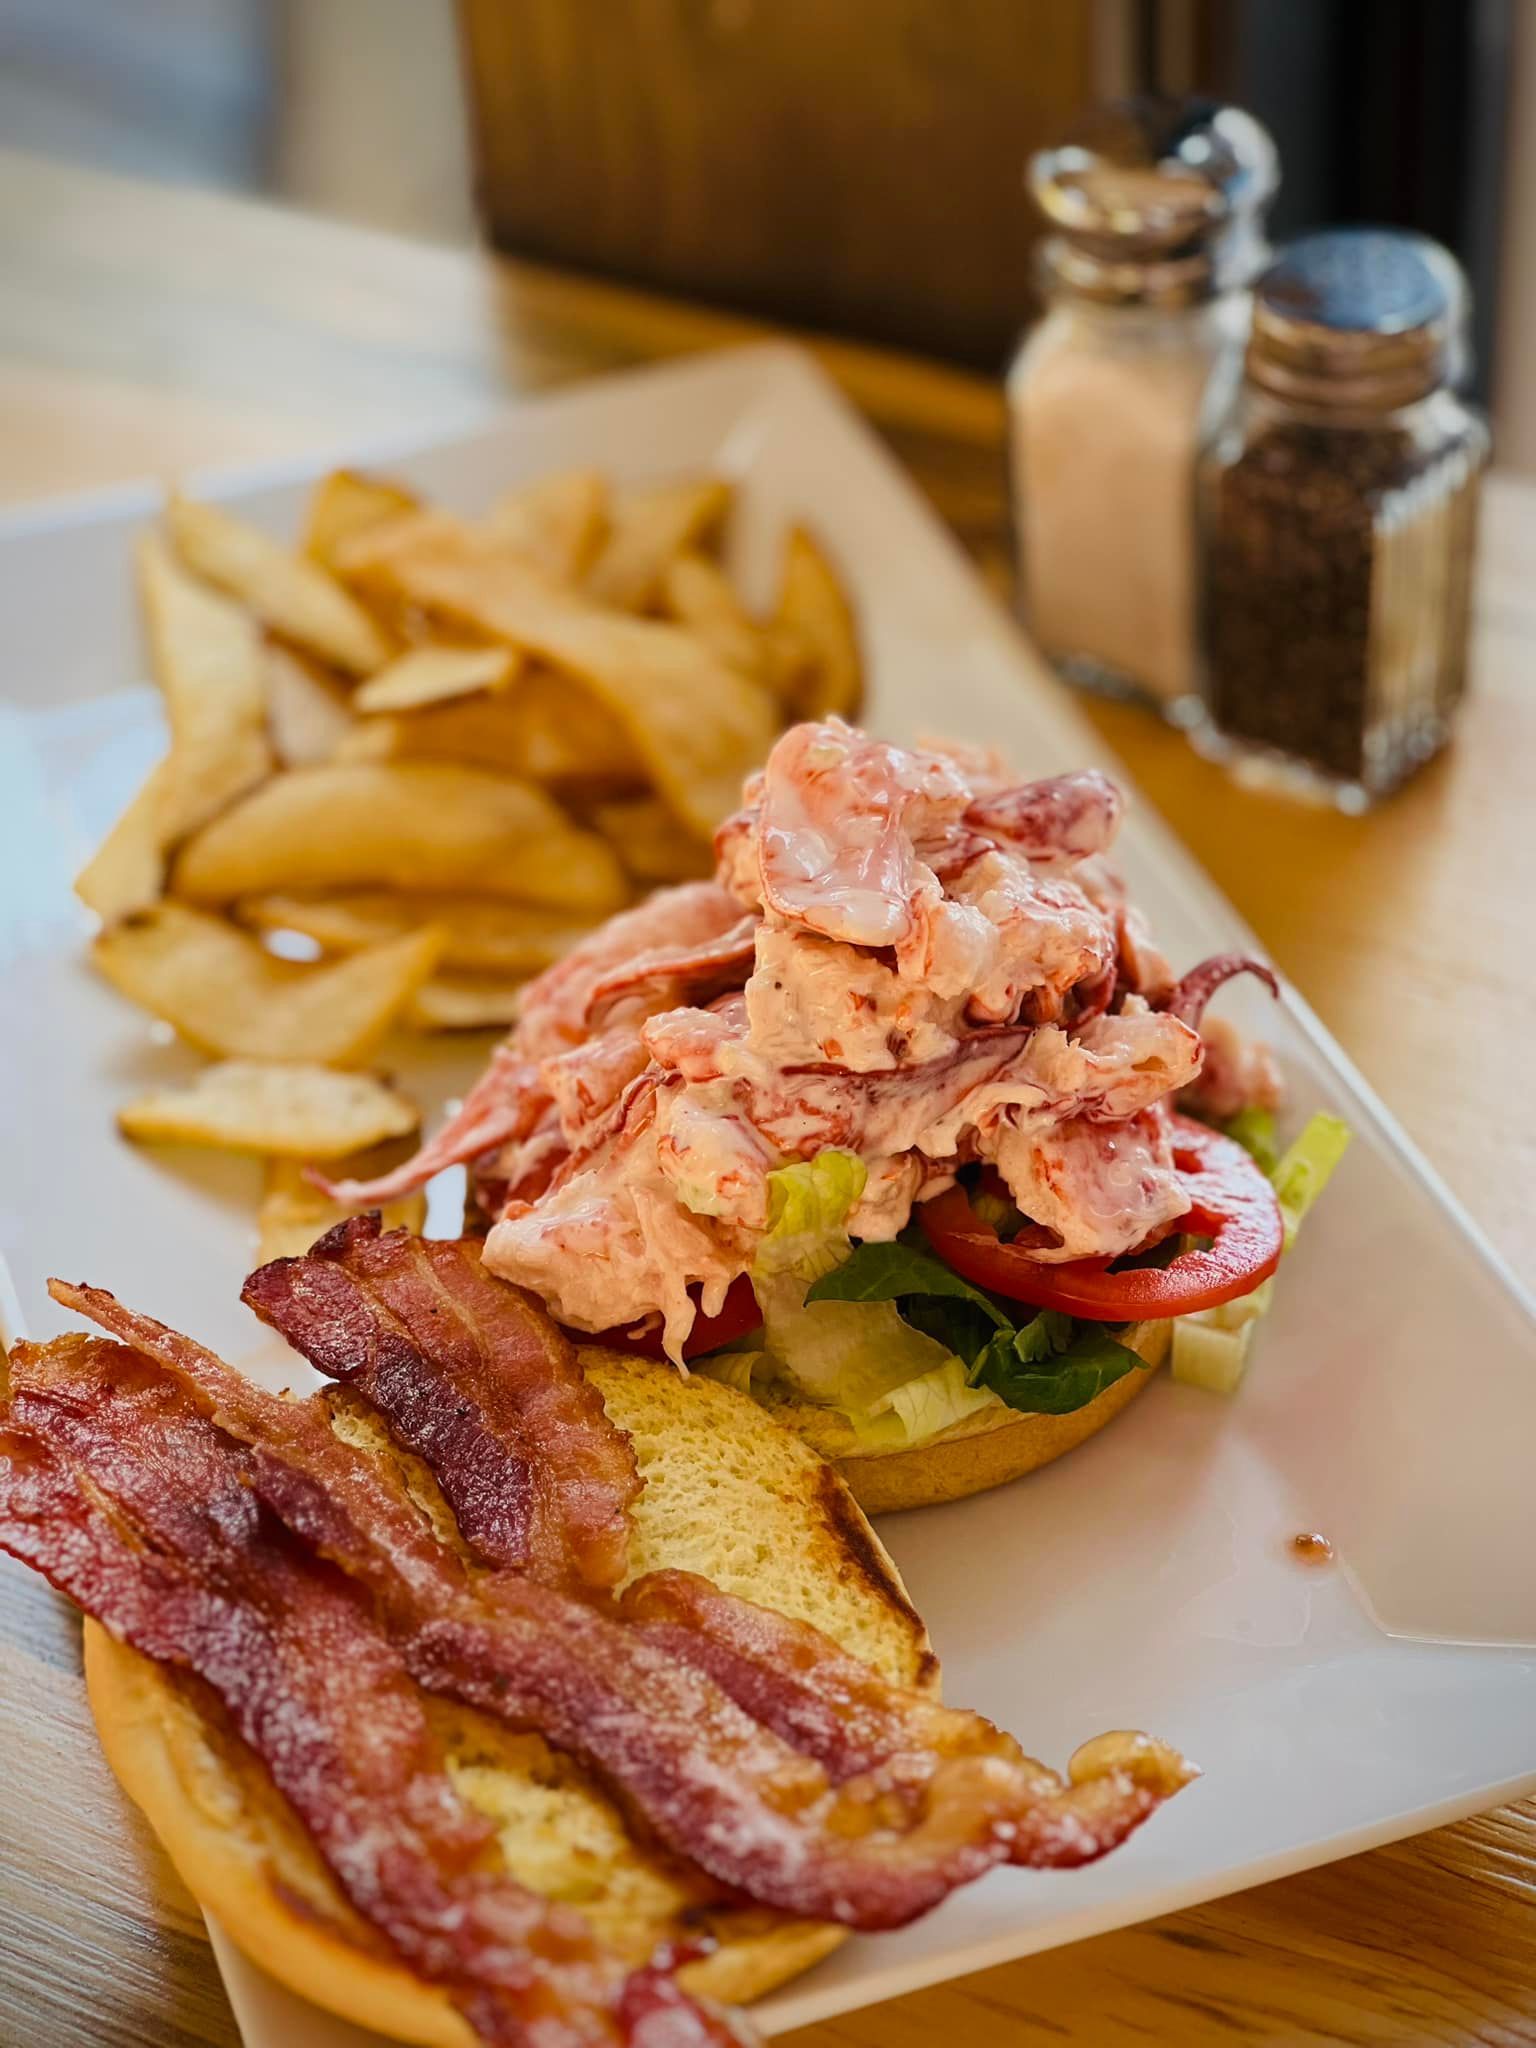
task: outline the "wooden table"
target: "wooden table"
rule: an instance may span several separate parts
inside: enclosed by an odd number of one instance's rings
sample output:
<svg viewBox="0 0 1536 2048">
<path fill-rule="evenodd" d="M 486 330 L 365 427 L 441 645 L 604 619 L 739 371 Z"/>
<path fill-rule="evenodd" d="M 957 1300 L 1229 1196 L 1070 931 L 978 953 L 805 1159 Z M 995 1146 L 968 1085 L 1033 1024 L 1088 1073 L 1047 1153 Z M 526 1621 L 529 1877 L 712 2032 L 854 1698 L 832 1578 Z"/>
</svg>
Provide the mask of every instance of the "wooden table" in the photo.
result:
<svg viewBox="0 0 1536 2048">
<path fill-rule="evenodd" d="M 219 197 L 141 186 L 0 153 L 0 496 L 11 501 L 188 465 L 294 453 L 465 416 L 492 400 L 655 357 L 749 337 L 749 324 L 458 251 L 411 244 Z M 1536 488 L 1497 479 L 1488 505 L 1474 693 L 1456 748 L 1374 818 L 1347 821 L 1240 794 L 1172 734 L 1127 709 L 1096 709 L 1096 722 L 1509 1259 L 1529 1278 L 1536 1270 L 1536 1130 L 1527 1052 L 1536 940 L 1536 843 L 1528 784 L 1536 736 Z M 1536 1806 L 1522 1805 L 1215 1904 L 915 1995 L 797 2035 L 797 2048 L 951 2040 L 976 2048 L 1053 2041 L 1507 2043 L 1536 2041 Z M 111 1782 L 88 1729 L 72 1618 L 24 1572 L 0 1571 L 0 2048 L 202 2047 L 236 2040 L 193 1904 Z M 1004 575 L 1000 398 L 990 384 L 895 356 L 824 343 L 822 361 L 891 442 L 990 574 Z"/>
</svg>

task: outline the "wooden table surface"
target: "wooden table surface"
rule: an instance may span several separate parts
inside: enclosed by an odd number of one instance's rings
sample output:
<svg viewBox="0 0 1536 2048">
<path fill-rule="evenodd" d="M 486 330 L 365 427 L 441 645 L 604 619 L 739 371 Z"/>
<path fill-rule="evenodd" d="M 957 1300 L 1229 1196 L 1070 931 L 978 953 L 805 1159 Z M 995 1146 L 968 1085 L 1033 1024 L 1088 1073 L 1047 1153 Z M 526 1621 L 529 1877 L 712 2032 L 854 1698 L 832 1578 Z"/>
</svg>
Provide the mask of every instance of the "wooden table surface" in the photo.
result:
<svg viewBox="0 0 1536 2048">
<path fill-rule="evenodd" d="M 208 194 L 152 188 L 0 152 L 0 498 L 14 501 L 196 464 L 287 455 L 466 417 L 491 401 L 649 359 L 751 337 L 750 324 L 457 250 L 418 245 Z M 1238 792 L 1167 730 L 1127 709 L 1096 708 L 1096 723 L 1523 1278 L 1536 1276 L 1536 1124 L 1527 1048 L 1536 946 L 1536 833 L 1528 781 L 1536 753 L 1536 487 L 1496 478 L 1487 508 L 1473 695 L 1455 748 L 1375 817 L 1350 821 Z M 981 2048 L 1036 2041 L 1511 2043 L 1536 2041 L 1536 1805 L 1521 1805 L 1217 1903 L 905 1998 L 793 2036 L 797 2048 L 954 2041 Z M 74 1621 L 27 1573 L 0 1570 L 0 2048 L 203 2048 L 237 2039 L 192 1902 L 109 1779 L 83 1709 Z M 821 360 L 907 462 L 942 514 L 999 582 L 1005 561 L 1000 398 L 989 383 L 898 357 L 826 343 Z"/>
</svg>

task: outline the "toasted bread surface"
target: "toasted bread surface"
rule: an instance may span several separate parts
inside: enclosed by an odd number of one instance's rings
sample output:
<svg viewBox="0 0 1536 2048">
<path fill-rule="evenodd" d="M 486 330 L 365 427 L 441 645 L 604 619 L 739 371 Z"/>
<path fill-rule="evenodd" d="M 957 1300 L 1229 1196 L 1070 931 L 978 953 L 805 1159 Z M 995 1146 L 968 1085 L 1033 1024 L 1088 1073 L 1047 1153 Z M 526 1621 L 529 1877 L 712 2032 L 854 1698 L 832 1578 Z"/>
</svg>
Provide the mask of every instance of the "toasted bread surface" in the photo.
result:
<svg viewBox="0 0 1536 2048">
<path fill-rule="evenodd" d="M 471 2048 L 472 2034 L 442 1992 L 405 1972 L 346 1903 L 295 1817 L 203 1687 L 178 1678 L 87 1623 L 85 1676 L 105 1752 L 125 1790 L 145 1812 L 191 1891 L 249 1956 L 295 1991 L 347 2019 L 425 2048 Z M 631 1577 L 666 1566 L 699 1571 L 727 1590 L 813 1624 L 896 1682 L 934 1690 L 938 1675 L 931 1647 L 891 1562 L 844 1486 L 815 1453 L 746 1397 L 702 1377 L 684 1381 L 670 1366 L 587 1348 L 580 1357 L 614 1421 L 631 1435 L 645 1487 L 635 1508 Z M 707 1929 L 720 1946 L 681 1974 L 689 1989 L 730 2003 L 745 2003 L 810 1966 L 844 1939 L 840 1930 L 755 1909 L 713 1906 L 696 1874 L 660 1850 L 635 1842 L 616 1805 L 589 1772 L 533 1735 L 518 1735 L 472 1711 L 434 1700 L 428 1706 L 463 1796 L 496 1822 L 509 1871 L 523 1884 L 582 1910 L 601 1939 L 626 1961 L 639 1964 L 659 1942 Z M 428 1473 L 345 1400 L 336 1403 L 338 1429 L 399 1466 L 408 1487 L 438 1520 L 446 1513 Z"/>
</svg>

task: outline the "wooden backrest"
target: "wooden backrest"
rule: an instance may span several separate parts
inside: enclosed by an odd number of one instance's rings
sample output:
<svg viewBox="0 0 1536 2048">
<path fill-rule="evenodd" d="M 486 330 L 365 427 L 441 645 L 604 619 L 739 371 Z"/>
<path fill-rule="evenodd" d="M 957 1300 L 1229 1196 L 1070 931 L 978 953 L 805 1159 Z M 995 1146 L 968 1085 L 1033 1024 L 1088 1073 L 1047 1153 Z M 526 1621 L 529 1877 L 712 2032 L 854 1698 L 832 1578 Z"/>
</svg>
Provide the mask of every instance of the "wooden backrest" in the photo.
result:
<svg viewBox="0 0 1536 2048">
<path fill-rule="evenodd" d="M 1095 0 L 459 0 L 482 211 L 490 236 L 501 248 L 793 321 L 919 347 L 991 367 L 1000 362 L 1030 303 L 1034 219 L 1020 182 L 1026 157 L 1106 86 L 1105 9 Z"/>
</svg>

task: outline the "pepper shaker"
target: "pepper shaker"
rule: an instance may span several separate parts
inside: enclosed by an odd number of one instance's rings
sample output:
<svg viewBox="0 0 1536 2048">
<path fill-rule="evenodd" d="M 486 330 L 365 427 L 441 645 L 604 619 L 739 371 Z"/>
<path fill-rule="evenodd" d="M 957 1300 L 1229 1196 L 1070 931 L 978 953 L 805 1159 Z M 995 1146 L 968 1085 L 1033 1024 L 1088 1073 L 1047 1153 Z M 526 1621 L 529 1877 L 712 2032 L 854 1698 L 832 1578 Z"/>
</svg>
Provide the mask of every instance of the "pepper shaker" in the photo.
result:
<svg viewBox="0 0 1536 2048">
<path fill-rule="evenodd" d="M 1256 286 L 1245 380 L 1211 433 L 1201 464 L 1206 750 L 1244 763 L 1251 776 L 1326 796 L 1355 811 L 1393 787 L 1445 741 L 1464 687 L 1476 514 L 1489 443 L 1486 426 L 1453 389 L 1465 359 L 1466 291 L 1455 259 L 1427 238 L 1392 229 L 1338 229 L 1307 235 L 1289 247 Z"/>
<path fill-rule="evenodd" d="M 1244 112 L 1209 101 L 1145 98 L 1103 107 L 1029 164 L 1028 187 L 1054 229 L 1040 253 L 1046 313 L 1025 336 L 1008 375 L 1013 508 L 1020 604 L 1033 637 L 1068 680 L 1086 688 L 1148 700 L 1171 714 L 1197 700 L 1194 471 L 1204 427 L 1238 379 L 1249 311 L 1248 283 L 1267 259 L 1262 214 L 1279 181 L 1275 150 L 1265 130 Z"/>
</svg>

